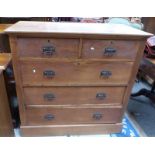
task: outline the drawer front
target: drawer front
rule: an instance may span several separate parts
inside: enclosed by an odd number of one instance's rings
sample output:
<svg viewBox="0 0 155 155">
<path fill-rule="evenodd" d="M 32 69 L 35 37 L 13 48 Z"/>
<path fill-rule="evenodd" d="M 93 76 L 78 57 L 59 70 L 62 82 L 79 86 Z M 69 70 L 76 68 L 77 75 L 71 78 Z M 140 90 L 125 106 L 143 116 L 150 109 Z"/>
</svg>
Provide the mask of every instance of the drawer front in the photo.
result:
<svg viewBox="0 0 155 155">
<path fill-rule="evenodd" d="M 82 58 L 98 58 L 115 59 L 128 59 L 135 60 L 136 55 L 138 50 L 139 45 L 138 41 L 117 41 L 111 40 L 113 41 L 107 40 L 84 40 L 83 43 L 82 54 Z"/>
<path fill-rule="evenodd" d="M 121 121 L 121 108 L 51 108 L 47 107 L 49 108 L 27 108 L 26 115 L 27 113 L 27 125 L 43 125 L 62 124 L 77 124 L 86 123 L 90 124 L 95 123 L 120 123 Z"/>
<path fill-rule="evenodd" d="M 73 105 L 88 104 L 86 105 L 93 104 L 97 105 L 100 104 L 104 104 L 111 105 L 109 104 L 120 105 L 122 102 L 125 90 L 125 87 L 49 87 L 44 87 L 40 88 L 32 87 L 31 88 L 27 87 L 29 88 L 24 88 L 24 95 L 26 103 L 26 104 L 31 105 Z"/>
<path fill-rule="evenodd" d="M 18 38 L 17 45 L 17 50 L 19 54 L 19 56 L 26 57 L 39 57 L 58 58 L 64 57 L 65 58 L 76 58 L 78 57 L 78 53 L 79 41 L 78 39 L 60 39 L 42 38 Z"/>
<path fill-rule="evenodd" d="M 119 62 L 114 63 L 98 62 L 67 62 L 57 62 L 29 61 L 23 61 L 21 64 L 21 69 L 23 84 L 26 85 L 45 85 L 49 86 L 58 85 L 89 85 L 97 85 L 102 86 L 100 85 L 117 84 L 121 84 L 125 85 L 128 83 L 130 76 L 132 68 L 133 63 L 131 62 L 123 62 L 125 63 Z"/>
</svg>

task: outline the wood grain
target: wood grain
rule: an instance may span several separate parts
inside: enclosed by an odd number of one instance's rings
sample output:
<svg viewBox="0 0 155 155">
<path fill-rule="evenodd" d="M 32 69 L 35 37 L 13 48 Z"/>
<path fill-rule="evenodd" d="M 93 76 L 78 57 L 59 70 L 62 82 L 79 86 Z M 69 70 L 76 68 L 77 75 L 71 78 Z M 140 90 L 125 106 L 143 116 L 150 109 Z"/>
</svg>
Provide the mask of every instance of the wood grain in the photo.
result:
<svg viewBox="0 0 155 155">
<path fill-rule="evenodd" d="M 130 61 L 134 61 L 135 59 L 136 54 L 138 49 L 138 45 L 139 45 L 138 41 L 134 41 L 114 40 L 85 40 L 87 39 L 83 40 L 82 57 L 82 58 L 87 59 L 87 58 L 92 59 L 92 58 L 103 59 L 118 59 L 120 60 L 125 59 L 129 59 Z M 116 51 L 112 56 L 108 56 L 104 54 L 106 48 L 110 48 L 108 47 L 115 49 Z"/>
<path fill-rule="evenodd" d="M 145 40 L 141 41 L 139 41 L 139 46 L 138 51 L 136 57 L 136 61 L 134 62 L 134 66 L 132 70 L 132 74 L 130 76 L 129 86 L 127 88 L 124 96 L 123 103 L 124 107 L 123 105 L 123 109 L 122 113 L 124 113 L 127 107 L 130 95 L 131 95 L 131 91 L 136 78 L 136 74 L 137 74 L 141 59 L 142 59 L 143 53 L 145 46 Z"/>
<path fill-rule="evenodd" d="M 30 105 L 80 105 L 84 104 L 89 105 L 93 104 L 96 105 L 120 105 L 122 102 L 126 87 L 27 87 L 29 88 L 24 88 L 24 96 L 25 104 Z M 47 94 L 54 95 L 54 97 L 53 99 L 49 99 L 45 98 L 45 95 L 49 95 Z M 96 98 L 97 94 L 105 94 L 105 97 L 97 97 Z"/>
<path fill-rule="evenodd" d="M 80 123 L 88 124 L 109 123 L 116 123 L 121 122 L 121 112 L 120 114 L 121 108 L 113 107 L 115 108 L 80 108 L 82 107 L 76 108 L 60 108 L 40 107 L 36 107 L 34 108 L 27 108 L 26 112 L 27 116 L 27 125 L 51 125 L 55 124 L 59 125 L 60 124 L 82 124 Z M 98 120 L 93 117 L 96 113 L 98 113 L 102 115 L 102 118 Z M 50 120 L 48 120 L 45 118 L 47 115 L 51 115 L 54 116 L 54 119 Z"/>
<path fill-rule="evenodd" d="M 13 59 L 12 60 L 14 73 L 16 84 L 16 88 L 17 96 L 19 97 L 17 97 L 19 109 L 21 124 L 25 124 L 25 108 L 23 100 L 23 91 L 21 79 L 19 58 L 17 54 L 17 48 L 16 50 L 17 45 L 17 41 L 15 36 L 10 36 L 9 38 L 11 50 L 12 55 Z"/>
<path fill-rule="evenodd" d="M 31 34 L 35 35 L 36 33 L 45 34 L 43 35 L 50 34 L 55 34 L 57 35 L 62 34 L 60 35 L 65 34 L 69 36 L 71 35 L 71 36 L 76 34 L 89 35 L 103 35 L 118 36 L 122 35 L 123 36 L 136 36 L 140 38 L 143 37 L 147 37 L 151 35 L 153 34 L 151 34 L 122 24 L 117 24 L 89 23 L 70 23 L 64 22 L 66 23 L 60 22 L 62 23 L 56 22 L 32 22 L 20 21 L 5 30 L 6 33 L 13 33 L 17 34 L 24 33 Z"/>
<path fill-rule="evenodd" d="M 0 53 L 0 70 L 5 70 L 6 68 L 10 62 L 12 57 L 10 53 Z"/>
<path fill-rule="evenodd" d="M 77 135 L 81 135 L 98 134 L 105 134 L 116 133 L 120 133 L 122 128 L 122 124 L 120 123 L 116 123 L 118 124 L 88 124 L 70 125 L 60 125 L 36 126 L 21 126 L 21 135 L 24 136 L 59 136 Z"/>
<path fill-rule="evenodd" d="M 4 78 L 2 73 L 0 73 L 0 137 L 7 137 L 14 136 L 13 126 L 12 121 L 11 115 L 10 108 L 8 101 L 7 94 L 5 86 Z"/>
<path fill-rule="evenodd" d="M 7 28 L 13 25 L 11 24 L 0 24 L 0 34 L 4 34 L 6 32 L 4 32 L 6 28 Z"/>
<path fill-rule="evenodd" d="M 79 40 L 77 39 L 62 39 L 44 38 L 18 38 L 17 41 L 17 50 L 20 57 L 37 57 L 46 58 L 44 57 L 51 58 L 78 58 L 78 52 Z M 55 48 L 55 52 L 50 56 L 43 55 L 43 47 L 48 47 L 51 46 Z"/>
<path fill-rule="evenodd" d="M 78 62 L 56 62 L 30 61 L 23 62 L 25 61 L 23 61 L 19 64 L 21 64 L 21 72 L 23 85 L 32 86 L 42 85 L 51 86 L 56 84 L 59 85 L 78 85 L 76 84 L 82 85 L 86 84 L 91 86 L 92 85 L 96 86 L 94 85 L 101 86 L 99 85 L 118 84 L 122 84 L 127 85 L 131 74 L 132 66 L 132 62 L 120 63 L 122 62 L 112 63 L 106 63 L 98 61 L 97 63 L 91 62 L 80 61 Z M 48 78 L 44 76 L 43 77 L 43 72 L 49 70 L 51 70 L 55 72 L 55 76 L 52 78 Z M 102 70 L 109 71 L 113 74 L 108 78 L 104 78 L 100 76 Z"/>
</svg>

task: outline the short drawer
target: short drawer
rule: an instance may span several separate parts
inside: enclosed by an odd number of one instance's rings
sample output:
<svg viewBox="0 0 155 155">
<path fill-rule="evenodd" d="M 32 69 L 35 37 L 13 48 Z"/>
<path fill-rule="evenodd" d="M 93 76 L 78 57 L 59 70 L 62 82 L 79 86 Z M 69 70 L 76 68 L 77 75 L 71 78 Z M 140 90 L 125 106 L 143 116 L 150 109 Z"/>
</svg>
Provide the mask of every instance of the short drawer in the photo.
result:
<svg viewBox="0 0 155 155">
<path fill-rule="evenodd" d="M 36 87 L 26 87 L 28 88 L 24 88 L 24 92 L 25 102 L 27 105 L 79 105 L 83 104 L 88 105 L 94 104 L 95 105 L 102 105 L 100 104 L 107 105 L 120 105 L 122 102 L 125 90 L 125 87 L 44 87 L 40 88 Z"/>
<path fill-rule="evenodd" d="M 78 57 L 78 53 L 79 41 L 78 39 L 60 39 L 42 38 L 18 38 L 17 41 L 17 49 L 19 56 L 24 57 L 30 57 L 55 58 L 76 58 Z"/>
<path fill-rule="evenodd" d="M 82 54 L 82 58 L 97 58 L 104 59 L 102 58 L 111 59 L 122 59 L 135 60 L 139 46 L 139 45 L 138 41 L 131 41 L 107 40 L 83 40 Z"/>
<path fill-rule="evenodd" d="M 38 107 L 40 108 L 27 108 L 26 112 L 27 118 L 27 125 L 40 125 L 65 124 L 77 124 L 86 123 L 90 124 L 97 123 L 120 123 L 121 121 L 121 108 L 70 108 L 72 107 L 68 108 L 42 108 Z"/>
<path fill-rule="evenodd" d="M 59 62 L 27 61 L 22 61 L 21 64 L 21 71 L 23 83 L 26 87 L 26 85 L 31 85 L 35 86 L 37 85 L 44 86 L 42 85 L 49 86 L 55 86 L 59 85 L 59 86 L 63 85 L 68 86 L 75 85 L 90 85 L 97 85 L 101 86 L 104 85 L 108 85 L 119 84 L 124 85 L 128 84 L 129 79 L 130 77 L 133 64 L 132 62 L 114 62 L 116 63 L 108 62 L 86 62 L 82 61 L 76 62 Z"/>
</svg>

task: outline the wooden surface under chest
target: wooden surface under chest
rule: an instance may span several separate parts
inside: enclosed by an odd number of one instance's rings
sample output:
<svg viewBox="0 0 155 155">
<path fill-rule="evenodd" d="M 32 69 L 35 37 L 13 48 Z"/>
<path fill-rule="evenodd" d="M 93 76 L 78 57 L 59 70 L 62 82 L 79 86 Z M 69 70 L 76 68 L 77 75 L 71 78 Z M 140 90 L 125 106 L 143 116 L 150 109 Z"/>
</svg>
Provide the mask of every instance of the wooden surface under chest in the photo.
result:
<svg viewBox="0 0 155 155">
<path fill-rule="evenodd" d="M 8 100 L 5 84 L 5 83 L 2 71 L 0 69 L 0 137 L 3 137 L 8 136 L 6 137 L 14 136 L 13 130 L 13 126 L 12 121 L 10 109 L 9 105 Z"/>
<path fill-rule="evenodd" d="M 9 105 L 7 93 L 5 83 L 4 75 L 4 71 L 7 67 L 10 62 L 11 58 L 11 54 L 5 53 L 0 53 L 0 137 L 4 137 L 8 136 L 6 137 L 14 136 L 12 120 L 11 116 L 10 105 Z"/>
</svg>

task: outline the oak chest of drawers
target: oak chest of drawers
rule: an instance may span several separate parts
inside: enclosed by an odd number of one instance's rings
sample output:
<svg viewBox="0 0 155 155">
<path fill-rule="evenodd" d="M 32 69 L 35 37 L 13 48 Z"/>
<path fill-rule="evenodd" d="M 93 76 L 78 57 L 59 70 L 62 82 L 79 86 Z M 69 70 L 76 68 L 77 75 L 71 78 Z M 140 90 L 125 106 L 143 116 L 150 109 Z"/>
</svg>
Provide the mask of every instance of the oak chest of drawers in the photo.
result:
<svg viewBox="0 0 155 155">
<path fill-rule="evenodd" d="M 121 131 L 121 126 L 122 118 L 126 108 L 130 94 L 136 75 L 145 44 L 145 41 L 151 34 L 125 26 L 117 24 L 63 23 L 37 22 L 19 22 L 5 30 L 9 35 L 12 54 L 13 56 L 13 63 L 20 111 L 21 127 L 21 135 L 28 136 L 66 135 L 79 134 L 95 134 L 119 132 Z"/>
</svg>

